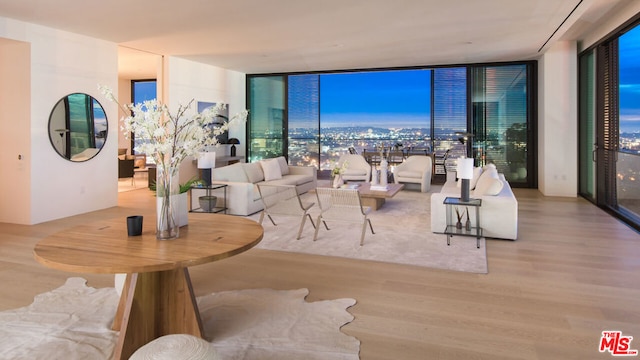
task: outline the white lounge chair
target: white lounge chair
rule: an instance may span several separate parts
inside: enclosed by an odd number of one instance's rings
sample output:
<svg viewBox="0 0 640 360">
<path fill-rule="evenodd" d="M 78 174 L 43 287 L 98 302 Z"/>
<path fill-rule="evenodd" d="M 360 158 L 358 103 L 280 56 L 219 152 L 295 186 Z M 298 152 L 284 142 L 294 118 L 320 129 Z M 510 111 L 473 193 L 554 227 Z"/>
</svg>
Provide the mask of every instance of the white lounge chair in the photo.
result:
<svg viewBox="0 0 640 360">
<path fill-rule="evenodd" d="M 298 233 L 296 239 L 300 239 L 307 217 L 315 229 L 316 227 L 308 211 L 316 203 L 303 203 L 294 185 L 263 185 L 257 184 L 258 188 L 264 207 L 259 220 L 262 225 L 265 213 L 275 227 L 277 225 L 271 215 L 301 216 L 301 220 Z"/>
<path fill-rule="evenodd" d="M 394 172 L 394 180 L 396 184 L 403 183 L 417 183 L 421 185 L 421 192 L 429 192 L 432 176 L 432 160 L 430 156 L 424 155 L 414 155 L 408 157 L 404 162 L 396 166 Z"/>
<path fill-rule="evenodd" d="M 362 224 L 362 229 L 360 243 L 361 247 L 363 245 L 367 223 L 369 224 L 372 234 L 375 234 L 370 219 L 367 217 L 372 208 L 362 206 L 360 196 L 357 189 L 345 189 L 323 188 L 317 188 L 316 192 L 321 212 L 317 219 L 318 225 L 321 220 L 329 231 L 326 220 L 332 221 L 353 222 Z M 314 240 L 316 242 L 319 229 L 319 225 L 315 228 Z"/>
</svg>

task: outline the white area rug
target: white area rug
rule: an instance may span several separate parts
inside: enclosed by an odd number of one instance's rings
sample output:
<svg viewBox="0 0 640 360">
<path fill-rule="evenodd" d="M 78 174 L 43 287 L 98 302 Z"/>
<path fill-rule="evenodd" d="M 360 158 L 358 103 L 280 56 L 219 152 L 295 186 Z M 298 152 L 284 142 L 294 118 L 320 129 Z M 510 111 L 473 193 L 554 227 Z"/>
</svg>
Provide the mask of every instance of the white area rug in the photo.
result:
<svg viewBox="0 0 640 360">
<path fill-rule="evenodd" d="M 307 289 L 280 291 L 265 289 L 256 289 L 215 293 L 198 298 L 205 333 L 213 339 L 212 343 L 223 359 L 261 360 L 268 359 L 327 359 L 346 360 L 359 359 L 359 340 L 341 332 L 340 327 L 352 321 L 354 317 L 345 310 L 357 302 L 353 299 L 326 300 L 310 303 L 303 300 L 308 293 Z M 112 356 L 118 333 L 110 329 L 118 302 L 118 296 L 114 288 L 95 289 L 86 286 L 86 280 L 78 277 L 68 279 L 66 283 L 58 289 L 36 296 L 32 304 L 23 308 L 0 312 L 0 359 L 62 360 L 108 359 Z"/>
<path fill-rule="evenodd" d="M 446 235 L 432 233 L 430 227 L 430 193 L 422 193 L 414 191 L 401 191 L 393 198 L 388 200 L 379 210 L 369 213 L 375 234 L 371 234 L 368 226 L 363 246 L 359 246 L 361 226 L 353 223 L 329 222 L 329 232 L 321 224 L 317 241 L 313 241 L 314 230 L 308 219 L 300 240 L 295 239 L 299 225 L 299 217 L 273 215 L 277 226 L 273 225 L 266 216 L 263 225 L 265 232 L 264 238 L 257 246 L 258 248 L 281 251 L 294 252 L 405 264 L 475 273 L 488 273 L 485 238 L 481 239 L 480 248 L 476 248 L 476 238 L 456 236 L 451 239 L 451 246 L 447 245 Z M 302 195 L 303 201 L 316 203 L 310 212 L 315 222 L 320 211 L 315 193 L 310 192 Z M 259 221 L 259 213 L 251 216 L 254 220 Z"/>
</svg>

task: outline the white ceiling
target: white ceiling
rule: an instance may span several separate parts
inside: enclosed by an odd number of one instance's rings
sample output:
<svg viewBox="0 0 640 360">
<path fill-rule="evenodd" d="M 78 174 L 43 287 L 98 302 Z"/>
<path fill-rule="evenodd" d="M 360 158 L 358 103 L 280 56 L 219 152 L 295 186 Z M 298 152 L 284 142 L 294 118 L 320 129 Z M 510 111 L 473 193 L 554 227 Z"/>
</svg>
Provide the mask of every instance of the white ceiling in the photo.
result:
<svg viewBox="0 0 640 360">
<path fill-rule="evenodd" d="M 149 54 L 174 55 L 246 73 L 262 73 L 354 69 L 472 63 L 534 59 L 557 39 L 572 40 L 618 5 L 634 0 L 340 0 L 104 0 L 0 0 L 0 16 L 12 18 L 116 42 L 126 48 L 121 53 L 121 72 L 130 73 L 132 77 L 148 77 L 148 66 L 155 70 L 155 63 L 145 64 Z M 574 12 L 557 32 L 552 36 L 575 7 Z M 140 49 L 142 53 L 127 49 Z"/>
</svg>

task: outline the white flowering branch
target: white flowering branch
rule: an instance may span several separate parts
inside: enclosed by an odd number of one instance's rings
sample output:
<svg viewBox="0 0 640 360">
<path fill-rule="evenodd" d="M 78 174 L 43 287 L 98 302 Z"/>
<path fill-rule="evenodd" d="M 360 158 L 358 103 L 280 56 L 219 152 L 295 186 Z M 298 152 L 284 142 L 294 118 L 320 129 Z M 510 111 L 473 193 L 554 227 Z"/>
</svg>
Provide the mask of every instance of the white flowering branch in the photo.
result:
<svg viewBox="0 0 640 360">
<path fill-rule="evenodd" d="M 133 149 L 153 158 L 156 164 L 172 171 L 176 172 L 180 163 L 188 156 L 194 156 L 208 147 L 218 145 L 217 137 L 227 131 L 230 123 L 247 120 L 248 111 L 244 110 L 221 124 L 213 122 L 227 106 L 221 103 L 188 117 L 187 112 L 193 104 L 193 99 L 186 105 L 180 105 L 176 113 L 172 115 L 166 105 L 154 99 L 135 104 L 121 105 L 114 96 L 110 88 L 99 85 L 99 89 L 107 99 L 116 103 L 125 114 L 130 114 L 123 119 L 122 129 L 128 139 L 132 133 L 139 144 Z"/>
</svg>

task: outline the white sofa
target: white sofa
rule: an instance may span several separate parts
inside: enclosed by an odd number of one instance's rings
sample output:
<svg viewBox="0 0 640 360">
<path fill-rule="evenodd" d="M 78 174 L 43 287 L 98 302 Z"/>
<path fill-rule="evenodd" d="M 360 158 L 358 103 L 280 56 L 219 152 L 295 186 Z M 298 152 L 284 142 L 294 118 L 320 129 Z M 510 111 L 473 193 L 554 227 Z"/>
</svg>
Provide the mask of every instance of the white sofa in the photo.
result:
<svg viewBox="0 0 640 360">
<path fill-rule="evenodd" d="M 299 194 L 304 193 L 317 187 L 317 168 L 310 166 L 290 166 L 284 157 L 279 157 L 275 159 L 268 159 L 252 163 L 239 163 L 212 169 L 212 183 L 227 184 L 227 214 L 247 216 L 262 210 L 263 206 L 257 184 L 288 185 L 295 185 Z"/>
<path fill-rule="evenodd" d="M 470 192 L 470 197 L 482 199 L 480 210 L 480 225 L 483 229 L 484 237 L 516 240 L 518 228 L 518 203 L 510 187 L 503 174 L 498 174 L 494 167 L 494 174 L 490 175 L 491 171 L 484 170 L 476 179 L 471 180 L 471 189 L 476 188 Z M 431 228 L 433 233 L 443 233 L 446 226 L 446 207 L 443 203 L 446 197 L 460 197 L 460 189 L 454 176 L 449 176 L 439 193 L 431 194 Z M 480 188 L 482 175 L 495 177 L 494 183 L 489 185 L 490 189 L 484 185 Z M 472 224 L 475 224 L 475 211 L 469 211 Z M 455 214 L 452 221 L 456 221 Z M 475 173 L 479 172 L 476 167 Z M 503 183 L 501 188 L 499 182 Z M 489 195 L 496 192 L 496 195 Z"/>
</svg>

